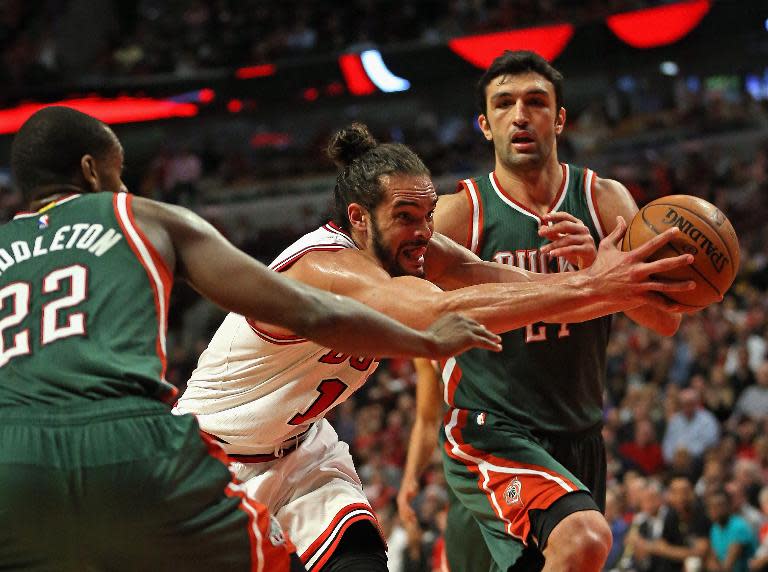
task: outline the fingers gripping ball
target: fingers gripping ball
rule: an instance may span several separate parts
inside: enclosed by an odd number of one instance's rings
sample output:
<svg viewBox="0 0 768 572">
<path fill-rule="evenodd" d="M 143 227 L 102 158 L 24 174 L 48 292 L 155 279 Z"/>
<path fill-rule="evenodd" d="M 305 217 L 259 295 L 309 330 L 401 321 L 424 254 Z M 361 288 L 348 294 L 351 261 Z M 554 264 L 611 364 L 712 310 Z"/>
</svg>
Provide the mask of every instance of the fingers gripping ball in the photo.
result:
<svg viewBox="0 0 768 572">
<path fill-rule="evenodd" d="M 623 239 L 622 250 L 627 251 L 637 247 L 669 228 L 677 225 L 681 230 L 680 236 L 653 254 L 648 260 L 654 260 L 689 253 L 694 256 L 694 262 L 689 266 L 661 274 L 656 276 L 672 280 L 692 280 L 696 282 L 696 288 L 690 291 L 666 294 L 678 303 L 697 308 L 702 308 L 720 299 L 732 284 L 739 267 L 740 251 L 737 236 L 730 222 L 718 208 L 703 199 L 686 195 L 671 195 L 653 201 L 642 208 L 632 220 Z"/>
</svg>

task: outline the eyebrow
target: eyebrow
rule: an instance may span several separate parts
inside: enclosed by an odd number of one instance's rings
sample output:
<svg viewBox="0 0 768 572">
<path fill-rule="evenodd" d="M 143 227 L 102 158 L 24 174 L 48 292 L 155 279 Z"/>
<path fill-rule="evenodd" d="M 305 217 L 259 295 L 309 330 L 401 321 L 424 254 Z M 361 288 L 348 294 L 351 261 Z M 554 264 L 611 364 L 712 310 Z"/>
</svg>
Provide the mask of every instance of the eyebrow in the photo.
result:
<svg viewBox="0 0 768 572">
<path fill-rule="evenodd" d="M 525 91 L 522 95 L 526 96 L 531 95 L 540 95 L 549 96 L 549 92 L 545 89 L 541 88 L 532 88 Z M 500 91 L 491 96 L 491 100 L 494 101 L 502 97 L 508 96 L 514 93 L 510 91 Z"/>
</svg>

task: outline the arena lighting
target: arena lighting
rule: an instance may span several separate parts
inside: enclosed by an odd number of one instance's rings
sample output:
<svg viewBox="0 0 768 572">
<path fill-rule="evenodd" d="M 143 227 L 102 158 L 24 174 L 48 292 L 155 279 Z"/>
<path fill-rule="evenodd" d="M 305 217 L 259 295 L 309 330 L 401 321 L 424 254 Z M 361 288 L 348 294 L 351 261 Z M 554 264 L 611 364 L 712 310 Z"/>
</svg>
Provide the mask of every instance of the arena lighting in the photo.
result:
<svg viewBox="0 0 768 572">
<path fill-rule="evenodd" d="M 292 138 L 290 134 L 282 132 L 265 132 L 256 134 L 250 138 L 250 145 L 255 148 L 284 148 L 291 144 Z"/>
<path fill-rule="evenodd" d="M 387 67 L 383 60 L 381 53 L 377 50 L 365 50 L 360 55 L 360 59 L 364 70 L 373 83 L 382 91 L 386 93 L 405 91 L 410 88 L 410 82 L 403 78 L 394 75 Z"/>
<path fill-rule="evenodd" d="M 51 105 L 60 105 L 72 108 L 95 117 L 108 124 L 115 124 L 148 121 L 179 117 L 191 117 L 198 114 L 198 107 L 193 103 L 175 102 L 167 99 L 163 100 L 148 98 L 126 97 L 110 98 L 93 97 L 65 100 L 49 103 L 26 103 L 13 108 L 0 110 L 0 134 L 6 134 L 15 133 L 28 118 L 38 110 Z"/>
<path fill-rule="evenodd" d="M 677 63 L 672 61 L 665 61 L 660 64 L 660 71 L 663 75 L 668 76 L 677 76 L 679 72 L 679 67 Z"/>
<path fill-rule="evenodd" d="M 167 101 L 171 101 L 175 103 L 197 103 L 206 104 L 210 103 L 214 100 L 216 95 L 214 90 L 209 88 L 202 88 L 202 89 L 191 91 L 167 98 Z"/>
<path fill-rule="evenodd" d="M 236 77 L 240 79 L 249 79 L 274 75 L 276 71 L 275 65 L 269 64 L 264 64 L 262 65 L 250 66 L 237 69 L 235 73 Z"/>
<path fill-rule="evenodd" d="M 472 64 L 483 69 L 487 68 L 493 60 L 505 50 L 528 50 L 536 52 L 549 61 L 553 60 L 558 57 L 570 40 L 573 34 L 573 26 L 569 24 L 557 24 L 559 25 L 546 26 L 456 38 L 449 40 L 448 45 L 453 52 Z"/>
<path fill-rule="evenodd" d="M 710 10 L 711 4 L 710 0 L 693 0 L 651 8 L 612 15 L 606 19 L 606 23 L 616 36 L 626 43 L 636 48 L 651 48 L 671 44 L 681 39 L 697 26 L 701 20 Z"/>
<path fill-rule="evenodd" d="M 303 90 L 302 96 L 305 101 L 316 101 L 319 97 L 319 89 L 312 87 Z"/>
<path fill-rule="evenodd" d="M 356 54 L 342 54 L 339 58 L 339 65 L 346 83 L 348 91 L 352 94 L 357 96 L 370 95 L 376 91 L 376 87 L 366 73 L 363 66 L 360 56 Z"/>
</svg>

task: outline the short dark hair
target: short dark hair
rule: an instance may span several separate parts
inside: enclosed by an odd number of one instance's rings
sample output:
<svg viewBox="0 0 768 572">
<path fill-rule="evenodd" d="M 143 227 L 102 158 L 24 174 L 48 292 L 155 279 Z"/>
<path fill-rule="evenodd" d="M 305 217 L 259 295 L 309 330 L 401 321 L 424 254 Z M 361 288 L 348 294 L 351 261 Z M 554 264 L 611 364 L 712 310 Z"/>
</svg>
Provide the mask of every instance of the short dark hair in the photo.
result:
<svg viewBox="0 0 768 572">
<path fill-rule="evenodd" d="M 350 229 L 347 209 L 350 203 L 358 203 L 371 212 L 380 204 L 384 195 L 380 177 L 394 173 L 410 175 L 430 175 L 430 171 L 413 151 L 405 145 L 397 143 L 378 143 L 369 130 L 367 126 L 361 123 L 354 123 L 338 131 L 332 136 L 327 148 L 327 153 L 340 169 L 334 191 L 334 222 L 346 231 Z"/>
<path fill-rule="evenodd" d="M 11 151 L 11 167 L 16 184 L 26 199 L 32 198 L 36 189 L 43 185 L 72 184 L 77 181 L 81 159 L 86 153 L 100 159 L 120 144 L 115 135 L 105 124 L 91 116 L 67 107 L 59 106 L 48 106 L 34 113 L 22 126 L 13 140 Z"/>
<path fill-rule="evenodd" d="M 481 114 L 485 115 L 487 111 L 486 92 L 487 87 L 494 78 L 505 75 L 518 75 L 530 72 L 538 73 L 549 81 L 554 87 L 557 111 L 564 106 L 563 95 L 563 78 L 562 74 L 537 53 L 529 51 L 515 51 L 507 50 L 493 61 L 478 81 L 476 88 L 477 103 Z"/>
</svg>

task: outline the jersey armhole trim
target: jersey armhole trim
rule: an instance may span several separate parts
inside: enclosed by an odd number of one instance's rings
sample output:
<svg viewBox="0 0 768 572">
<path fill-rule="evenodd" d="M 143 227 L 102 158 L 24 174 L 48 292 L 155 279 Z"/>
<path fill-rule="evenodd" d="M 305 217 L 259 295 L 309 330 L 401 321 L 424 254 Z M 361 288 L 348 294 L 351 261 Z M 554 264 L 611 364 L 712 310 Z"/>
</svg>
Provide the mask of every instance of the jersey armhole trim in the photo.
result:
<svg viewBox="0 0 768 572">
<path fill-rule="evenodd" d="M 267 342 L 277 345 L 288 345 L 306 342 L 308 339 L 292 334 L 281 334 L 269 332 L 269 331 L 262 327 L 256 326 L 257 322 L 249 318 L 245 318 L 246 322 L 254 333 Z"/>
<path fill-rule="evenodd" d="M 481 247 L 483 222 L 483 217 L 482 204 L 475 181 L 471 179 L 464 179 L 459 184 L 466 194 L 470 207 L 470 221 L 467 240 L 465 246 L 470 249 L 473 253 L 478 254 Z"/>
<path fill-rule="evenodd" d="M 592 220 L 598 233 L 600 240 L 606 236 L 605 227 L 598 211 L 595 197 L 594 180 L 596 176 L 595 172 L 589 169 L 584 169 L 584 187 L 587 203 Z"/>
<path fill-rule="evenodd" d="M 161 363 L 160 381 L 164 382 L 167 365 L 166 340 L 167 316 L 169 298 L 172 285 L 172 280 L 168 267 L 136 223 L 132 207 L 132 196 L 127 193 L 116 193 L 113 197 L 113 207 L 115 216 L 132 251 L 146 272 L 153 292 L 158 324 L 156 350 Z"/>
<path fill-rule="evenodd" d="M 306 247 L 284 259 L 280 261 L 275 261 L 268 267 L 277 272 L 282 272 L 289 269 L 294 264 L 300 260 L 305 255 L 314 251 L 337 251 L 346 249 L 346 247 L 339 245 L 311 245 L 313 246 Z"/>
</svg>

